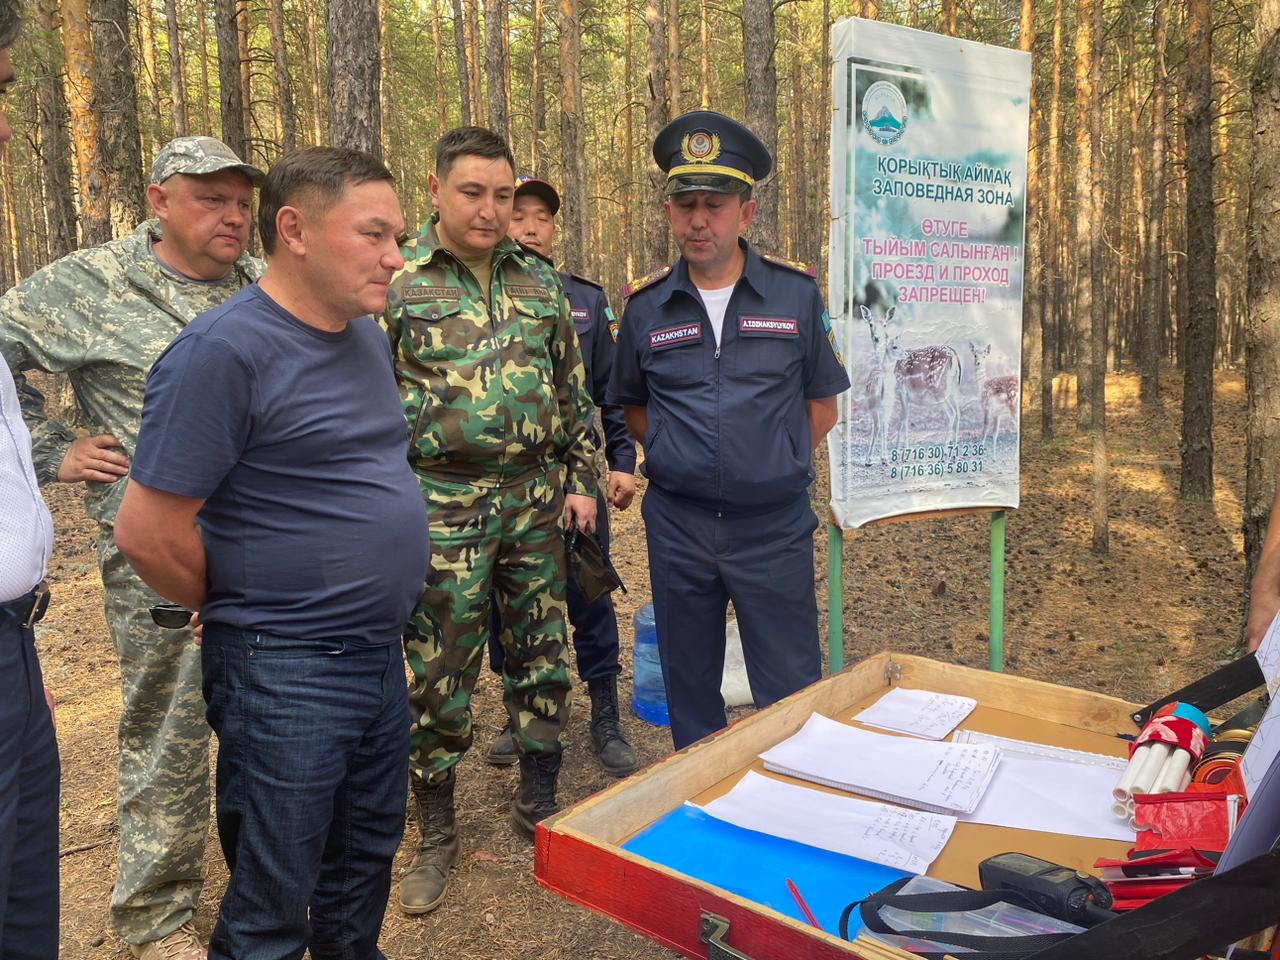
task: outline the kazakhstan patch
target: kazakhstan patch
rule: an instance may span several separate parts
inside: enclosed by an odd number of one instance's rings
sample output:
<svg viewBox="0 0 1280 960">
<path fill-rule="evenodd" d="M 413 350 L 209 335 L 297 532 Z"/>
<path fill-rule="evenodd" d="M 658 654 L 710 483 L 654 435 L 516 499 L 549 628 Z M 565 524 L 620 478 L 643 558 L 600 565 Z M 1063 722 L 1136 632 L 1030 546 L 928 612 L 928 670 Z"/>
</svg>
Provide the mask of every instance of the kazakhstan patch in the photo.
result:
<svg viewBox="0 0 1280 960">
<path fill-rule="evenodd" d="M 618 337 L 619 323 L 610 306 L 606 306 L 604 313 L 608 330 L 613 341 L 616 342 Z"/>
</svg>

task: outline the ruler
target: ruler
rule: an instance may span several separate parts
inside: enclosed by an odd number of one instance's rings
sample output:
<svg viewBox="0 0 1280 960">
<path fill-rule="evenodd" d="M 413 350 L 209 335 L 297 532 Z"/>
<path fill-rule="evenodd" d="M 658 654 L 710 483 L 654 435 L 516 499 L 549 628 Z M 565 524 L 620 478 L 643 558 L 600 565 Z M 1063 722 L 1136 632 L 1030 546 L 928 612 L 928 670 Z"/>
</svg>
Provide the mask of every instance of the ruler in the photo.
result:
<svg viewBox="0 0 1280 960">
<path fill-rule="evenodd" d="M 1055 760 L 1108 768 L 1123 771 L 1128 767 L 1128 759 L 1003 737 L 971 730 L 958 730 L 952 737 L 953 743 L 997 745 L 1005 753 L 1038 759 Z"/>
</svg>

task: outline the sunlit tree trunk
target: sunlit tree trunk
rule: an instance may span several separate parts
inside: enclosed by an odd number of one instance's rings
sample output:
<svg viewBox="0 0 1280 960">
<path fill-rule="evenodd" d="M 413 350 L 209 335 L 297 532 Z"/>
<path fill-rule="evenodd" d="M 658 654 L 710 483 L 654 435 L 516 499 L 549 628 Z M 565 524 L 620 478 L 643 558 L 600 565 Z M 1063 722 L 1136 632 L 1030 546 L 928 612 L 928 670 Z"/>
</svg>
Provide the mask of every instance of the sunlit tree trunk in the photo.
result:
<svg viewBox="0 0 1280 960">
<path fill-rule="evenodd" d="M 742 15 L 745 101 L 746 124 L 764 143 L 776 159 L 778 129 L 775 18 L 772 0 L 744 0 Z M 755 194 L 757 209 L 751 232 L 755 243 L 764 251 L 776 251 L 779 245 L 778 192 L 775 177 L 762 184 L 757 184 Z"/>
<path fill-rule="evenodd" d="M 587 239 L 587 179 L 581 82 L 581 27 L 576 0 L 559 0 L 559 61 L 561 85 L 561 138 L 563 181 L 562 234 L 560 241 L 560 258 L 567 270 L 584 270 Z"/>
<path fill-rule="evenodd" d="M 645 98 L 647 143 L 651 144 L 670 117 L 667 87 L 666 36 L 663 0 L 645 0 L 643 15 L 646 27 L 646 88 Z M 651 189 L 645 192 L 640 204 L 645 216 L 645 264 L 640 270 L 649 270 L 667 261 L 669 248 L 667 226 L 661 213 L 660 202 L 665 186 L 665 176 L 648 155 L 646 150 Z"/>
<path fill-rule="evenodd" d="M 544 87 L 544 73 L 542 51 L 543 0 L 532 0 L 531 18 L 532 32 L 532 49 L 531 53 L 532 67 L 531 98 L 530 172 L 539 173 L 542 156 L 546 122 L 546 101 Z M 624 14 L 627 24 L 626 30 L 630 31 L 630 17 Z M 626 71 L 629 78 L 629 67 Z"/>
<path fill-rule="evenodd" d="M 452 6 L 454 21 L 455 56 L 458 76 L 461 125 L 468 126 L 474 123 L 471 100 L 470 66 L 468 60 L 468 46 L 466 36 L 467 29 L 462 0 L 452 0 Z"/>
<path fill-rule="evenodd" d="M 508 29 L 508 6 L 506 0 L 487 0 L 485 11 L 485 62 L 487 86 L 488 118 L 488 127 L 505 139 L 510 140 L 510 115 L 505 37 Z"/>
<path fill-rule="evenodd" d="M 1039 396 L 1043 373 L 1041 339 L 1043 327 L 1041 287 L 1045 277 L 1042 250 L 1043 219 L 1039 216 L 1040 202 L 1041 151 L 1037 139 L 1039 120 L 1037 110 L 1036 87 L 1033 76 L 1031 86 L 1029 109 L 1030 126 L 1026 189 L 1024 199 L 1025 234 L 1026 238 L 1025 277 L 1023 292 L 1023 349 L 1022 353 L 1023 383 L 1022 396 L 1034 398 Z M 1021 8 L 1019 49 L 1030 54 L 1036 41 L 1033 0 L 1023 0 Z"/>
<path fill-rule="evenodd" d="M 219 63 L 221 139 L 240 157 L 247 160 L 249 155 L 240 64 L 239 33 L 237 22 L 237 0 L 216 0 L 216 37 Z"/>
<path fill-rule="evenodd" d="M 95 86 L 98 96 L 100 151 L 107 174 L 112 232 L 117 237 L 129 232 L 146 217 L 148 208 L 145 203 L 138 115 L 135 64 L 129 39 L 131 19 L 127 0 L 90 0 L 91 33 L 94 52 Z"/>
<path fill-rule="evenodd" d="M 276 96 L 276 109 L 278 114 L 282 148 L 287 153 L 297 147 L 297 118 L 290 78 L 288 53 L 285 40 L 283 0 L 268 0 L 268 12 Z"/>
<path fill-rule="evenodd" d="M 180 0 L 165 0 L 170 71 L 170 88 L 174 122 L 175 136 L 186 136 L 188 132 L 184 63 L 180 25 Z"/>
<path fill-rule="evenodd" d="M 680 54 L 681 56 L 679 1 L 675 0 L 667 0 L 666 24 L 667 32 L 667 89 L 670 114 L 673 118 L 684 112 L 682 108 Z"/>
<path fill-rule="evenodd" d="M 79 174 L 80 226 L 81 242 L 87 246 L 96 245 L 111 239 L 110 202 L 106 178 L 99 152 L 100 138 L 91 41 L 89 8 L 87 0 L 63 0 L 61 7 L 63 19 L 63 42 L 66 59 L 71 141 Z"/>
<path fill-rule="evenodd" d="M 326 0 L 327 87 L 330 139 L 333 145 L 359 149 L 381 158 L 380 69 L 378 15 L 376 0 Z"/>
<path fill-rule="evenodd" d="M 44 193 L 50 255 L 55 259 L 76 248 L 76 217 L 72 180 L 71 147 L 68 135 L 68 113 L 63 82 L 66 60 L 57 32 L 59 27 L 59 0 L 40 0 L 36 5 L 36 20 L 51 38 L 42 49 L 48 57 L 37 74 L 36 83 L 41 149 L 41 177 Z"/>
</svg>

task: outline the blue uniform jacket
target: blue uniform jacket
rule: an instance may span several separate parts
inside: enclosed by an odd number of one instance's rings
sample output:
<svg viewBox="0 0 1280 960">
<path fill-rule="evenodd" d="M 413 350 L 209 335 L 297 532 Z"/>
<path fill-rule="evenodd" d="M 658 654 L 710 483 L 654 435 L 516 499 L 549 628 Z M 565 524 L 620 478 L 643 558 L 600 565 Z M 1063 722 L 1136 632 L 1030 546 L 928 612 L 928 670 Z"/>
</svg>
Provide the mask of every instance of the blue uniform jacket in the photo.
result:
<svg viewBox="0 0 1280 960">
<path fill-rule="evenodd" d="M 613 374 L 607 395 L 608 403 L 647 407 L 644 475 L 664 491 L 710 510 L 731 514 L 759 513 L 794 500 L 814 478 L 806 400 L 835 396 L 850 387 L 848 376 L 829 338 L 829 320 L 816 283 L 802 268 L 766 260 L 743 242 L 747 262 L 727 306 L 719 349 L 705 309 L 682 258 L 664 278 L 640 286 L 629 299 L 621 323 Z"/>
<path fill-rule="evenodd" d="M 571 312 L 579 342 L 591 400 L 600 408 L 604 434 L 604 445 L 608 470 L 629 473 L 634 472 L 636 461 L 635 444 L 626 427 L 623 410 L 620 406 L 607 403 L 606 394 L 614 363 L 616 324 L 602 287 L 577 276 L 561 272 L 559 276 L 571 307 Z"/>
</svg>

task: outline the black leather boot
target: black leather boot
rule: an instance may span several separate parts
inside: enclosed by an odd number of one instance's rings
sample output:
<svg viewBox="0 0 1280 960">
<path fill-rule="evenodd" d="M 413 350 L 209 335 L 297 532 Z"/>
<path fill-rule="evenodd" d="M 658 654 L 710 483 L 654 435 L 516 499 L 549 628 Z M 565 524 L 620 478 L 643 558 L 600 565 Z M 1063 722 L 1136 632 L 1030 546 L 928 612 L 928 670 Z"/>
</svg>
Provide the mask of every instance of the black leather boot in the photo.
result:
<svg viewBox="0 0 1280 960">
<path fill-rule="evenodd" d="M 533 841 L 537 823 L 558 811 L 555 794 L 557 777 L 561 764 L 561 755 L 558 751 L 554 753 L 521 754 L 519 758 L 520 774 L 520 783 L 512 804 L 512 821 L 517 831 L 528 840 Z"/>
<path fill-rule="evenodd" d="M 414 800 L 414 810 L 420 837 L 415 857 L 400 883 L 400 904 L 404 914 L 417 915 L 431 912 L 441 904 L 446 894 L 450 869 L 457 859 L 460 846 L 456 830 L 454 803 L 455 778 L 451 770 L 448 780 L 434 785 L 412 774 L 410 778 Z"/>
<path fill-rule="evenodd" d="M 515 744 L 509 719 L 499 736 L 492 745 L 486 755 L 486 762 L 493 765 L 508 766 L 516 763 L 518 759 L 518 750 Z"/>
<path fill-rule="evenodd" d="M 588 681 L 588 690 L 591 702 L 591 721 L 590 728 L 594 749 L 605 771 L 615 777 L 626 777 L 637 769 L 637 759 L 634 751 L 620 727 L 616 683 L 616 677 L 601 679 Z"/>
</svg>

